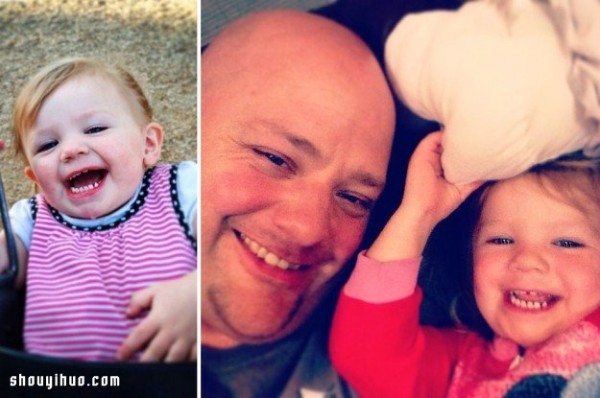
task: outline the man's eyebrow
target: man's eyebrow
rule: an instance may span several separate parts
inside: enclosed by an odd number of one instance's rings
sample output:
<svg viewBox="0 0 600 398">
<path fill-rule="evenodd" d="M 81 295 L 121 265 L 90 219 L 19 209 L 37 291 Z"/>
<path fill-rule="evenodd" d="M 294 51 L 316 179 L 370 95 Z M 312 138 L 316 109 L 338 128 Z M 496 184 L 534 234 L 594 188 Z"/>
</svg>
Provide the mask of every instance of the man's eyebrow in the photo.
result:
<svg viewBox="0 0 600 398">
<path fill-rule="evenodd" d="M 268 120 L 260 119 L 251 124 L 256 125 L 263 129 L 275 134 L 282 136 L 286 140 L 295 147 L 312 157 L 321 158 L 322 154 L 312 142 L 298 134 L 293 132 L 276 122 Z"/>
<path fill-rule="evenodd" d="M 292 145 L 310 156 L 317 159 L 322 158 L 322 154 L 316 146 L 309 140 L 297 134 L 290 131 L 276 122 L 261 119 L 254 122 L 261 128 L 265 129 L 272 133 L 280 135 Z M 368 173 L 362 172 L 352 174 L 351 179 L 364 186 L 383 189 L 385 182 Z"/>
<path fill-rule="evenodd" d="M 370 174 L 366 173 L 359 172 L 351 176 L 351 179 L 357 182 L 362 185 L 369 187 L 379 188 L 383 189 L 385 182 L 378 179 Z"/>
<path fill-rule="evenodd" d="M 312 142 L 304 138 L 287 131 L 281 131 L 281 133 L 285 138 L 287 140 L 294 146 L 311 156 L 317 158 L 322 158 L 320 151 L 314 146 Z"/>
</svg>

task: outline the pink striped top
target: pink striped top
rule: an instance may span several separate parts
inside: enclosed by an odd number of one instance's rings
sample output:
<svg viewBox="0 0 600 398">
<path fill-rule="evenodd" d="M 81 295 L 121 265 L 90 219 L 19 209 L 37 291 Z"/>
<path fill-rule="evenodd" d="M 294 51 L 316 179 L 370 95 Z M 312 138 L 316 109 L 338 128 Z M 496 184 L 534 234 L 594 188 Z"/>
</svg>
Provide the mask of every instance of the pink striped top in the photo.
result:
<svg viewBox="0 0 600 398">
<path fill-rule="evenodd" d="M 196 242 L 183 218 L 177 199 L 176 188 L 177 166 L 160 165 L 146 172 L 141 189 L 134 204 L 127 214 L 117 222 L 88 229 L 71 225 L 38 194 L 32 201 L 35 222 L 29 255 L 24 334 L 26 351 L 33 353 L 82 360 L 114 361 L 117 349 L 141 319 L 127 319 L 125 312 L 133 293 L 156 282 L 178 278 L 196 269 Z"/>
</svg>

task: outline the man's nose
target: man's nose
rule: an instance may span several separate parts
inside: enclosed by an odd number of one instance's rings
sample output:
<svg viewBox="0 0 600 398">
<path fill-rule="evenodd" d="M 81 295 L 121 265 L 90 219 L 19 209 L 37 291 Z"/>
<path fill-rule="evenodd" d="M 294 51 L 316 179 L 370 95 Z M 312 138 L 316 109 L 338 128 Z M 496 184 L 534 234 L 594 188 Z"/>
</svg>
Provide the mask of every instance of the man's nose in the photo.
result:
<svg viewBox="0 0 600 398">
<path fill-rule="evenodd" d="M 319 246 L 332 238 L 333 231 L 334 215 L 332 200 L 332 196 L 326 188 L 315 186 L 308 186 L 304 185 L 286 194 L 284 203 L 279 203 L 274 222 L 280 234 L 287 239 L 289 239 L 306 248 L 311 247 Z"/>
<path fill-rule="evenodd" d="M 517 246 L 514 254 L 509 265 L 514 269 L 524 271 L 533 271 L 544 272 L 549 269 L 549 264 L 543 255 L 540 249 L 538 248 L 523 246 Z"/>
<path fill-rule="evenodd" d="M 67 162 L 71 161 L 75 159 L 81 155 L 87 154 L 89 150 L 86 144 L 82 140 L 78 139 L 69 139 L 62 142 L 61 157 L 61 162 Z"/>
</svg>

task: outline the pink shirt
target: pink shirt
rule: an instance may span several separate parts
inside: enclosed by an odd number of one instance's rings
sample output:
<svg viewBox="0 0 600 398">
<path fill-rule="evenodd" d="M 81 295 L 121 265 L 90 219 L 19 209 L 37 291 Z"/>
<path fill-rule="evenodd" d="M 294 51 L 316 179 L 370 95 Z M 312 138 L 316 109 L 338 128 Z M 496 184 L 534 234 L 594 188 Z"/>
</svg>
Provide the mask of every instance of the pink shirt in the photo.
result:
<svg viewBox="0 0 600 398">
<path fill-rule="evenodd" d="M 584 319 L 535 347 L 529 347 L 522 358 L 515 343 L 497 336 L 491 342 L 474 332 L 456 329 L 440 329 L 419 325 L 419 308 L 423 292 L 415 285 L 420 258 L 399 260 L 382 263 L 361 254 L 351 277 L 341 294 L 333 321 L 330 343 L 330 356 L 337 370 L 362 398 L 431 397 L 461 398 L 466 397 L 504 397 L 509 391 L 516 396 L 523 387 L 522 382 L 531 382 L 530 388 L 543 388 L 550 392 L 554 386 L 543 377 L 548 374 L 565 382 L 576 379 L 574 385 L 565 387 L 575 390 L 589 373 L 585 373 L 600 363 L 600 308 L 594 311 Z M 564 396 L 598 396 L 578 393 Z M 545 396 L 557 396 L 548 392 Z M 593 379 L 589 383 L 593 388 Z"/>
<path fill-rule="evenodd" d="M 156 282 L 175 279 L 187 274 L 196 268 L 196 242 L 183 219 L 175 195 L 176 166 L 160 165 L 146 173 L 141 191 L 130 211 L 117 222 L 89 230 L 69 224 L 40 195 L 36 196 L 34 213 L 35 221 L 29 256 L 24 334 L 26 351 L 34 353 L 83 360 L 114 361 L 117 350 L 134 327 L 141 321 L 141 317 L 128 319 L 125 312 L 133 293 Z"/>
</svg>

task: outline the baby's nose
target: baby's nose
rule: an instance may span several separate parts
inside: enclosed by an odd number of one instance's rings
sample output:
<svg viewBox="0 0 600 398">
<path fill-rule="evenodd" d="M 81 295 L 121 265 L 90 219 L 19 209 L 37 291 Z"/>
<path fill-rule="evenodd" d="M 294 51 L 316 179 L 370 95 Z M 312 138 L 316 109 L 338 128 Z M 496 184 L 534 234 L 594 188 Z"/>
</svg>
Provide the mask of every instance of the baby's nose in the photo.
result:
<svg viewBox="0 0 600 398">
<path fill-rule="evenodd" d="M 67 162 L 76 158 L 81 155 L 88 153 L 88 147 L 82 141 L 76 141 L 72 140 L 74 141 L 65 142 L 62 149 L 61 154 L 61 161 Z"/>
</svg>

